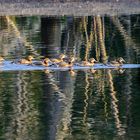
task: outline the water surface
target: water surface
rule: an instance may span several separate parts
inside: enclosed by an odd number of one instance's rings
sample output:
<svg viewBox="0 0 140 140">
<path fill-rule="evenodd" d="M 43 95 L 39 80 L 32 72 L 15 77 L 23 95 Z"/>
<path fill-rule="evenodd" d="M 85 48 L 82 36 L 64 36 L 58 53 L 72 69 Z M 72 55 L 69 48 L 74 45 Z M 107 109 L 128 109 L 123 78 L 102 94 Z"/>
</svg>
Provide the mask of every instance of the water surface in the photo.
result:
<svg viewBox="0 0 140 140">
<path fill-rule="evenodd" d="M 140 88 L 139 84 L 140 80 L 140 68 L 130 69 L 99 69 L 58 70 L 49 70 L 45 69 L 37 70 L 13 69 L 6 71 L 3 70 L 1 65 L 0 76 L 0 139 L 23 139 L 27 140 L 31 139 L 36 140 L 62 140 L 64 139 L 69 140 L 74 139 L 78 140 L 103 139 L 107 140 L 118 139 L 132 139 L 137 140 L 140 136 L 140 126 L 139 119 L 140 113 L 139 94 Z M 140 15 L 121 15 L 119 16 L 97 16 L 81 17 L 63 16 L 59 17 L 33 16 L 29 17 L 21 16 L 4 16 L 0 18 L 0 44 L 0 54 L 8 61 L 19 58 L 29 55 L 33 55 L 37 60 L 41 60 L 42 57 L 58 57 L 61 52 L 69 56 L 74 55 L 78 61 L 87 60 L 92 57 L 94 57 L 101 63 L 112 60 L 119 57 L 124 57 L 124 58 L 128 64 L 140 64 L 140 42 L 139 38 L 140 32 Z"/>
</svg>

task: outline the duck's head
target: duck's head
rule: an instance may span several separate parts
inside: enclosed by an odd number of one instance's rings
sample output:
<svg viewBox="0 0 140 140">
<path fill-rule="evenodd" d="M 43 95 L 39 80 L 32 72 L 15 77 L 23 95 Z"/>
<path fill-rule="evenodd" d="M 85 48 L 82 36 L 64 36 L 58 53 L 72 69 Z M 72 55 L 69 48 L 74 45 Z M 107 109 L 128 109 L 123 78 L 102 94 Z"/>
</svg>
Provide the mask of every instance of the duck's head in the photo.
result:
<svg viewBox="0 0 140 140">
<path fill-rule="evenodd" d="M 121 57 L 120 57 L 116 60 L 121 63 L 125 63 L 126 61 Z"/>
<path fill-rule="evenodd" d="M 31 61 L 35 58 L 31 55 L 30 55 L 26 58 L 30 61 Z"/>
<path fill-rule="evenodd" d="M 46 58 L 42 61 L 45 63 L 49 63 L 50 61 L 50 59 L 48 58 Z"/>
<path fill-rule="evenodd" d="M 66 55 L 62 54 L 60 54 L 59 58 L 62 59 L 66 58 Z"/>
<path fill-rule="evenodd" d="M 0 56 L 0 60 L 1 62 L 4 61 L 4 58 Z"/>
<path fill-rule="evenodd" d="M 97 62 L 94 58 L 90 58 L 89 61 L 90 63 L 94 63 Z"/>
</svg>

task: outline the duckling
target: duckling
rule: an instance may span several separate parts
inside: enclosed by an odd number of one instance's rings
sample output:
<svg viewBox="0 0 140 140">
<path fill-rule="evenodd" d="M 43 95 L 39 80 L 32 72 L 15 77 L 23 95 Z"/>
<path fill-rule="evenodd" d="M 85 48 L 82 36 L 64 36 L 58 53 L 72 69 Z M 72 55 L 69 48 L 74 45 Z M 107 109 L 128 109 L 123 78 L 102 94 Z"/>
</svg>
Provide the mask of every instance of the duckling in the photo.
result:
<svg viewBox="0 0 140 140">
<path fill-rule="evenodd" d="M 47 67 L 50 66 L 50 62 L 51 62 L 49 58 L 45 58 L 42 63 L 42 65 Z"/>
<path fill-rule="evenodd" d="M 68 60 L 68 62 L 64 62 L 64 61 L 57 64 L 58 67 L 72 67 L 75 60 L 75 58 L 74 57 L 70 57 Z"/>
<path fill-rule="evenodd" d="M 4 58 L 0 56 L 0 64 L 2 64 L 4 60 Z"/>
<path fill-rule="evenodd" d="M 95 62 L 97 62 L 94 58 L 90 58 L 89 61 L 81 61 L 83 62 L 79 65 L 82 66 L 94 66 Z"/>
<path fill-rule="evenodd" d="M 118 66 L 116 67 L 121 66 L 123 65 L 124 62 L 125 64 L 125 60 L 121 57 L 119 57 L 119 58 L 115 60 L 110 62 L 110 65 L 113 66 Z"/>
<path fill-rule="evenodd" d="M 40 65 L 45 66 L 49 66 L 51 61 L 50 60 L 49 58 L 46 58 L 42 61 L 37 61 L 32 63 L 31 65 L 42 66 Z"/>
<path fill-rule="evenodd" d="M 55 58 L 51 59 L 51 62 L 54 63 L 58 63 L 63 62 L 64 58 L 65 58 L 67 57 L 63 54 L 61 54 L 58 59 Z"/>
<path fill-rule="evenodd" d="M 73 63 L 71 62 L 66 63 L 68 62 L 60 62 L 59 64 L 58 62 L 58 67 L 72 67 L 73 65 Z"/>
<path fill-rule="evenodd" d="M 14 63 L 27 64 L 32 64 L 32 60 L 34 59 L 33 56 L 29 55 L 26 59 L 15 60 L 10 63 Z"/>
<path fill-rule="evenodd" d="M 34 57 L 30 55 L 26 58 L 28 59 L 20 59 L 18 62 L 18 63 L 23 64 L 32 64 L 32 59 L 33 61 Z"/>
</svg>

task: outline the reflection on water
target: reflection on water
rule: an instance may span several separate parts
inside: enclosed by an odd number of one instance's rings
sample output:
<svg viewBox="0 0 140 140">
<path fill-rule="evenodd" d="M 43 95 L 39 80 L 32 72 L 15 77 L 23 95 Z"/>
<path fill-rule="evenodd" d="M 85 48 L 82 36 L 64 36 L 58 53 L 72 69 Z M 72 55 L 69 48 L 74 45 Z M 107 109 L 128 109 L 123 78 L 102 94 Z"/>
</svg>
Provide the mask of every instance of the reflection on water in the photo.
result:
<svg viewBox="0 0 140 140">
<path fill-rule="evenodd" d="M 140 50 L 139 47 L 139 15 L 133 15 L 131 16 L 125 16 L 103 17 L 99 16 L 91 17 L 23 17 L 9 16 L 1 17 L 1 22 L 0 26 L 1 34 L 1 48 L 0 50 L 1 54 L 8 58 L 20 57 L 24 55 L 30 54 L 35 55 L 37 59 L 42 56 L 57 57 L 60 53 L 64 53 L 68 55 L 74 55 L 79 60 L 86 60 L 92 56 L 94 56 L 97 60 L 105 63 L 108 59 L 111 60 L 115 58 L 123 55 L 128 63 L 139 63 Z M 131 59 L 127 58 L 130 57 Z"/>
<path fill-rule="evenodd" d="M 56 139 L 60 140 L 65 139 L 133 139 L 138 139 L 140 126 L 139 119 L 139 93 L 140 89 L 139 85 L 140 79 L 140 69 L 107 69 L 98 70 L 91 69 L 87 70 L 52 71 L 50 70 L 34 71 L 0 71 L 0 139 L 46 139 Z M 61 52 L 69 56 L 74 55 L 78 60 L 87 60 L 92 57 L 94 57 L 100 62 L 106 63 L 106 62 L 121 56 L 125 58 L 128 63 L 140 63 L 140 42 L 139 38 L 140 30 L 140 21 L 139 15 L 133 15 L 129 16 L 102 17 L 100 16 L 88 17 L 47 17 L 41 16 L 28 17 L 4 16 L 0 18 L 0 54 L 9 60 L 32 54 L 38 59 L 44 56 L 51 57 L 57 57 Z"/>
<path fill-rule="evenodd" d="M 0 75 L 1 79 L 0 90 L 0 116 L 1 120 L 0 123 L 1 127 L 0 130 L 1 138 L 8 139 L 8 138 L 27 139 L 33 138 L 34 139 L 71 139 L 75 138 L 79 139 L 108 138 L 120 137 L 129 138 L 129 137 L 136 138 L 140 135 L 138 131 L 140 127 L 139 122 L 139 108 L 134 108 L 139 106 L 138 98 L 139 96 L 139 69 L 128 69 L 123 74 L 119 74 L 117 70 L 96 70 L 95 74 L 90 71 L 77 71 L 75 76 L 70 75 L 69 71 L 54 71 L 50 72 L 42 71 L 34 71 L 30 72 L 26 71 L 12 72 L 1 72 Z M 128 80 L 128 73 L 132 74 L 131 79 Z"/>
</svg>

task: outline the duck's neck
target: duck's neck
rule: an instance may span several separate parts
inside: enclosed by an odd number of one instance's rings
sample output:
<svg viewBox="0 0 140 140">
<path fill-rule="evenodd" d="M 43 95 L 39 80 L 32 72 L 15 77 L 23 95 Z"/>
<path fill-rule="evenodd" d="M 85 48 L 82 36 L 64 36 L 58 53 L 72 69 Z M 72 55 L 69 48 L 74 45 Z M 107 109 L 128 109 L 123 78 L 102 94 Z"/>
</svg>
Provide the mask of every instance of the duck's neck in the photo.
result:
<svg viewBox="0 0 140 140">
<path fill-rule="evenodd" d="M 123 62 L 121 61 L 118 63 L 123 64 Z"/>
</svg>

